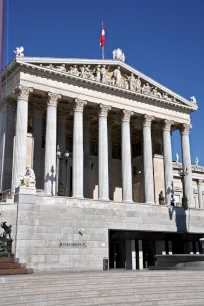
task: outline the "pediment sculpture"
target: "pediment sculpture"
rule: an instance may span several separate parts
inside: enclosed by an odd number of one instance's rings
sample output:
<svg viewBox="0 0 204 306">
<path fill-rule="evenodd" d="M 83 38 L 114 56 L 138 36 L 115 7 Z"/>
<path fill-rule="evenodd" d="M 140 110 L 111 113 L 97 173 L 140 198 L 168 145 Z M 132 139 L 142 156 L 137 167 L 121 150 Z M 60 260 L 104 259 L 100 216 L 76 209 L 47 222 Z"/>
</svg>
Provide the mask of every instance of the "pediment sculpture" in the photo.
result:
<svg viewBox="0 0 204 306">
<path fill-rule="evenodd" d="M 24 187 L 31 188 L 35 188 L 36 184 L 36 179 L 34 171 L 32 168 L 27 166 L 26 168 L 26 172 L 24 176 L 20 179 L 21 183 L 21 186 Z"/>
<path fill-rule="evenodd" d="M 77 64 L 73 65 L 65 64 L 58 65 L 56 64 L 52 64 L 46 65 L 40 64 L 40 67 L 50 69 L 57 72 L 70 75 L 76 77 L 87 79 L 91 81 L 99 82 L 104 84 L 113 86 L 131 91 L 145 95 L 150 96 L 172 102 L 179 103 L 174 96 L 169 96 L 166 92 L 163 92 L 155 86 L 153 86 L 132 72 L 129 72 L 119 66 L 113 65 L 98 64 L 96 65 L 83 65 Z"/>
</svg>

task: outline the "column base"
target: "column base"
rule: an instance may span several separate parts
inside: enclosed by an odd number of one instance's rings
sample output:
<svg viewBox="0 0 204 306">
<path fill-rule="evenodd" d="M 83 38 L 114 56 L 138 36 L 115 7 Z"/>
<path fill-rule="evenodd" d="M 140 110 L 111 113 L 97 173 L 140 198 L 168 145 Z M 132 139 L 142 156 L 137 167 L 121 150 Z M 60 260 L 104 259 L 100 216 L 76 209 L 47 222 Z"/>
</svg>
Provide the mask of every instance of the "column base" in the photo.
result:
<svg viewBox="0 0 204 306">
<path fill-rule="evenodd" d="M 155 202 L 145 202 L 145 204 L 150 205 L 155 205 Z"/>
<path fill-rule="evenodd" d="M 70 198 L 77 199 L 84 199 L 84 196 L 76 195 L 74 195 Z"/>
<path fill-rule="evenodd" d="M 135 202 L 132 200 L 123 200 L 122 202 L 129 204 L 133 204 Z"/>
<path fill-rule="evenodd" d="M 110 201 L 110 199 L 108 198 L 100 198 L 97 200 L 104 201 Z"/>
</svg>

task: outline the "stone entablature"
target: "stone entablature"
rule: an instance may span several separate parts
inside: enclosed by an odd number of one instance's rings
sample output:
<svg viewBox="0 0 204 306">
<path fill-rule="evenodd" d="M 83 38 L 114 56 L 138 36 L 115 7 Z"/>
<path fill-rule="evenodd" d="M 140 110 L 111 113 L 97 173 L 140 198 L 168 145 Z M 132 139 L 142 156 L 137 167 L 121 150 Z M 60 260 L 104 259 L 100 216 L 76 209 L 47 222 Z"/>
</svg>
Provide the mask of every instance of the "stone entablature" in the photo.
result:
<svg viewBox="0 0 204 306">
<path fill-rule="evenodd" d="M 7 76 L 20 66 L 23 68 L 33 69 L 36 71 L 57 75 L 63 77 L 73 79 L 71 80 L 77 79 L 82 82 L 86 82 L 101 86 L 102 85 L 115 91 L 119 90 L 129 94 L 144 98 L 148 97 L 149 100 L 156 101 L 159 103 L 164 103 L 171 106 L 185 109 L 190 112 L 196 110 L 197 106 L 195 97 L 189 101 L 183 98 L 140 72 L 125 64 L 119 61 L 105 60 L 68 60 L 59 59 L 58 62 L 54 59 L 40 58 L 30 58 L 25 57 L 23 58 L 16 58 L 16 61 L 11 62 L 7 69 Z"/>
</svg>

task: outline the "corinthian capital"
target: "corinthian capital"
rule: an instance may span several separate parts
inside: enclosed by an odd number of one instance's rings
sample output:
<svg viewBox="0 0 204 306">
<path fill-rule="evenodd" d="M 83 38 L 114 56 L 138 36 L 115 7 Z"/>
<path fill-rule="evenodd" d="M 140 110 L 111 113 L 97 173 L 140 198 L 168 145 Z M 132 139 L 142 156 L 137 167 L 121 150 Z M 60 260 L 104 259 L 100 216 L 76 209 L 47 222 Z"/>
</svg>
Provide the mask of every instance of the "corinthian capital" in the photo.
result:
<svg viewBox="0 0 204 306">
<path fill-rule="evenodd" d="M 151 127 L 151 124 L 154 119 L 154 116 L 146 115 L 144 115 L 143 122 L 143 127 Z"/>
<path fill-rule="evenodd" d="M 87 101 L 80 99 L 75 99 L 74 110 L 76 112 L 83 112 L 83 110 L 85 106 L 86 104 L 87 106 Z"/>
<path fill-rule="evenodd" d="M 192 127 L 192 125 L 190 124 L 183 124 L 180 130 L 181 131 L 181 135 L 189 135 L 189 132 Z"/>
<path fill-rule="evenodd" d="M 108 113 L 111 109 L 111 107 L 106 105 L 100 104 L 99 115 L 99 117 L 106 117 L 107 118 Z"/>
<path fill-rule="evenodd" d="M 130 122 L 130 120 L 131 116 L 135 113 L 133 111 L 123 110 L 122 113 L 122 121 L 129 122 Z"/>
<path fill-rule="evenodd" d="M 21 85 L 19 85 L 15 90 L 14 88 L 14 93 L 17 94 L 17 99 L 19 100 L 23 100 L 28 101 L 30 93 L 33 92 L 33 88 L 26 87 Z"/>
<path fill-rule="evenodd" d="M 171 131 L 171 127 L 174 122 L 170 120 L 164 120 L 163 125 L 163 130 L 165 131 L 169 131 L 170 132 Z"/>
<path fill-rule="evenodd" d="M 58 102 L 61 97 L 61 95 L 51 92 L 48 92 L 47 106 L 52 106 L 57 107 Z"/>
</svg>

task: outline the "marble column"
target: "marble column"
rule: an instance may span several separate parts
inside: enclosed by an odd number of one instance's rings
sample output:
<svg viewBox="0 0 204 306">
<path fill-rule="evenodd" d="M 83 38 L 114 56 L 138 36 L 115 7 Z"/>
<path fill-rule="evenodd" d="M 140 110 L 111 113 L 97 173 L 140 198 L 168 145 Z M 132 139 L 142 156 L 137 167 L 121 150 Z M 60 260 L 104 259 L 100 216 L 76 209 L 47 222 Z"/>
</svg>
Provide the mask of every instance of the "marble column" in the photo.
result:
<svg viewBox="0 0 204 306">
<path fill-rule="evenodd" d="M 55 195 L 56 191 L 55 192 L 56 174 L 56 150 L 57 142 L 56 144 L 57 123 L 57 106 L 58 102 L 61 97 L 61 96 L 55 93 L 49 92 L 48 94 L 47 107 L 46 128 L 45 152 L 45 159 L 44 180 L 44 190 L 45 194 L 51 195 Z"/>
<path fill-rule="evenodd" d="M 78 99 L 75 99 L 74 111 L 74 115 L 73 136 L 73 193 L 73 197 L 82 198 L 83 198 L 83 180 L 84 166 L 83 145 L 83 111 L 84 107 L 87 103 L 86 101 Z"/>
<path fill-rule="evenodd" d="M 164 119 L 163 130 L 163 142 L 164 162 L 164 169 L 165 189 L 165 194 L 166 204 L 170 205 L 171 198 L 171 194 L 173 194 L 173 178 L 172 159 L 172 155 L 171 136 L 171 126 L 173 123 L 173 121 L 165 120 Z"/>
<path fill-rule="evenodd" d="M 181 129 L 182 152 L 183 162 L 183 168 L 186 173 L 187 170 L 187 173 L 184 177 L 184 196 L 187 197 L 187 203 L 188 207 L 192 207 L 195 208 L 195 205 L 193 193 L 192 175 L 191 162 L 190 146 L 189 139 L 189 131 L 192 126 L 189 124 L 183 124 L 183 125 Z"/>
<path fill-rule="evenodd" d="M 90 184 L 91 176 L 90 178 L 91 173 L 90 156 L 90 134 L 89 127 L 90 123 L 89 118 L 88 116 L 85 116 L 84 121 L 84 135 L 83 139 L 84 143 L 84 197 L 86 198 L 90 198 Z"/>
<path fill-rule="evenodd" d="M 111 122 L 108 122 L 108 162 L 109 174 L 108 172 L 109 178 L 109 199 L 112 200 L 113 200 L 113 189 L 112 172 L 112 126 Z"/>
<path fill-rule="evenodd" d="M 33 130 L 34 146 L 33 165 L 33 169 L 35 173 L 36 179 L 36 188 L 39 189 L 43 189 L 43 180 L 42 182 L 43 174 L 42 148 L 43 140 L 43 113 L 44 109 L 36 104 L 34 104 L 33 109 L 33 113 L 32 122 Z"/>
<path fill-rule="evenodd" d="M 16 132 L 14 152 L 13 158 L 14 158 L 13 172 L 12 183 L 12 191 L 15 192 L 15 190 L 20 184 L 20 178 L 24 176 L 26 171 L 27 151 L 27 138 L 28 116 L 28 104 L 29 96 L 33 89 L 20 85 L 15 91 L 17 94 L 17 105 L 16 128 Z"/>
<path fill-rule="evenodd" d="M 154 193 L 154 187 L 153 168 L 153 164 L 152 147 L 151 126 L 152 121 L 154 117 L 147 115 L 144 116 L 143 125 L 143 153 L 144 173 L 144 182 L 145 200 L 146 204 L 154 204 L 155 200 Z"/>
<path fill-rule="evenodd" d="M 64 157 L 64 155 L 67 150 L 66 138 L 67 124 L 67 116 L 66 111 L 62 109 L 62 110 L 59 111 L 57 121 L 57 145 L 59 145 L 62 159 L 59 159 L 59 167 L 58 172 L 59 170 L 58 177 L 59 177 L 58 182 L 58 186 L 57 191 L 58 189 L 58 195 L 63 196 L 65 196 L 66 192 L 66 184 L 67 168 L 66 170 L 67 161 Z"/>
<path fill-rule="evenodd" d="M 4 121 L 3 125 L 6 129 L 3 128 L 1 140 L 2 141 L 1 146 L 2 150 L 2 154 L 0 158 L 2 167 L 2 190 L 6 190 L 11 189 L 12 179 L 13 156 L 13 151 L 14 135 L 15 131 L 14 127 L 15 121 L 15 117 L 16 103 L 11 99 L 7 99 L 3 104 L 2 106 L 4 107 L 4 113 L 3 111 L 5 121 Z"/>
<path fill-rule="evenodd" d="M 101 103 L 100 107 L 99 116 L 99 137 L 98 135 L 99 141 L 99 148 L 98 152 L 99 156 L 99 165 L 98 169 L 99 175 L 99 199 L 102 200 L 109 200 L 109 187 L 108 166 L 108 138 L 107 121 L 107 117 L 108 113 L 111 108 L 110 106 L 102 105 Z"/>
<path fill-rule="evenodd" d="M 121 137 L 122 161 L 122 196 L 123 202 L 127 202 L 132 203 L 133 201 L 133 195 L 132 188 L 133 190 L 132 183 L 132 167 L 131 148 L 130 127 L 130 119 L 133 114 L 133 112 L 125 110 L 123 110 L 122 119 L 122 127 L 121 131 L 122 133 Z"/>
<path fill-rule="evenodd" d="M 199 180 L 197 181 L 198 189 L 198 197 L 199 207 L 200 209 L 204 209 L 203 196 L 203 186 L 202 184 L 203 180 Z"/>
</svg>

